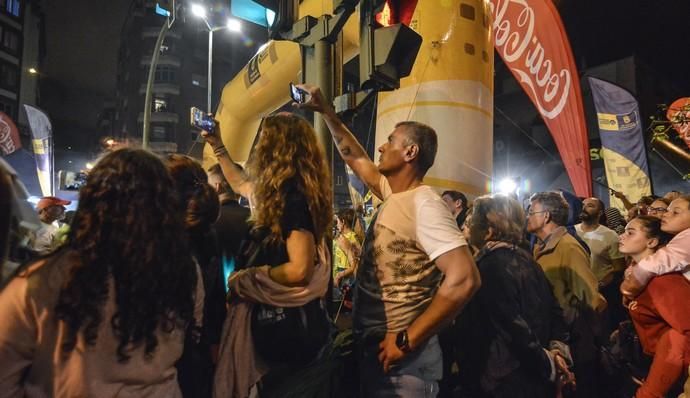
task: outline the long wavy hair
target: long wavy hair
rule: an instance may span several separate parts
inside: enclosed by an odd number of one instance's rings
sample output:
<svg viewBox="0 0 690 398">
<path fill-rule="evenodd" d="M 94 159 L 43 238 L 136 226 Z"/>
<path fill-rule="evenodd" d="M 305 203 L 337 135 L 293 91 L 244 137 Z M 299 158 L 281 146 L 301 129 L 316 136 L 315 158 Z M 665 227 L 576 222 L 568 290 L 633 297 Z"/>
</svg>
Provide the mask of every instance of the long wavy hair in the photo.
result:
<svg viewBox="0 0 690 398">
<path fill-rule="evenodd" d="M 315 229 L 315 238 L 317 242 L 329 232 L 333 219 L 331 179 L 329 169 L 324 152 L 318 143 L 313 128 L 305 119 L 292 114 L 281 113 L 264 118 L 259 138 L 247 165 L 248 172 L 255 184 L 254 194 L 255 209 L 253 219 L 255 227 L 270 229 L 273 240 L 282 240 L 283 234 L 280 222 L 284 213 L 290 209 L 285 209 L 287 182 L 294 181 L 298 189 L 306 198 Z"/>
<path fill-rule="evenodd" d="M 76 252 L 78 260 L 71 268 L 69 275 L 61 289 L 55 310 L 57 319 L 66 322 L 67 334 L 62 349 L 65 355 L 73 350 L 80 332 L 89 346 L 96 343 L 100 322 L 109 322 L 118 341 L 117 355 L 120 362 L 126 362 L 130 357 L 129 352 L 143 345 L 146 358 L 151 358 L 158 344 L 157 331 L 169 333 L 176 329 L 183 329 L 192 321 L 197 278 L 197 273 L 184 236 L 185 229 L 178 198 L 171 177 L 160 159 L 147 151 L 134 149 L 120 149 L 105 156 L 93 169 L 80 193 L 79 207 L 72 222 L 67 248 Z M 116 311 L 111 319 L 103 320 L 104 305 L 109 295 L 109 282 L 113 280 Z"/>
</svg>

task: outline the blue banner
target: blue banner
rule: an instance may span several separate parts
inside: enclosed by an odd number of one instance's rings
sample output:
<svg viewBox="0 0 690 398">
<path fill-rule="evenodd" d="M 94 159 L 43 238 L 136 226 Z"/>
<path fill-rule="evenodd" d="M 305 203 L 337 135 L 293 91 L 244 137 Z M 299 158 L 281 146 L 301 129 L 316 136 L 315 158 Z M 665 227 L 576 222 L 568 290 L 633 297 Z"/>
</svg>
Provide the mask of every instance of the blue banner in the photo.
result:
<svg viewBox="0 0 690 398">
<path fill-rule="evenodd" d="M 617 191 L 623 192 L 630 201 L 634 203 L 643 196 L 651 194 L 651 188 L 647 158 L 641 122 L 638 103 L 631 93 L 619 86 L 599 79 L 588 77 L 597 114 L 602 147 L 601 154 L 604 164 L 609 187 Z M 611 195 L 610 200 L 611 206 L 624 210 L 624 206 L 620 200 Z"/>
<path fill-rule="evenodd" d="M 46 114 L 41 110 L 25 104 L 25 108 L 32 136 L 32 143 L 34 155 L 36 163 L 38 178 L 42 193 L 45 197 L 54 195 L 53 177 L 53 149 L 52 126 Z"/>
</svg>

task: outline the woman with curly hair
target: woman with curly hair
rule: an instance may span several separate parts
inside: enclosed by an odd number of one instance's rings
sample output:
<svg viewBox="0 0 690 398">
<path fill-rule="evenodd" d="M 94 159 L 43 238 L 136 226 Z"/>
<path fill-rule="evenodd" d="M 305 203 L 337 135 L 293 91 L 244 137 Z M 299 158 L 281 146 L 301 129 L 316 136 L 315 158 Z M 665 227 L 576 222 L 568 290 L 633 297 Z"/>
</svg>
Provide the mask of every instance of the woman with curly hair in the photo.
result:
<svg viewBox="0 0 690 398">
<path fill-rule="evenodd" d="M 213 372 L 213 358 L 217 358 L 217 349 L 225 314 L 224 298 L 225 294 L 225 284 L 221 267 L 218 244 L 212 226 L 219 216 L 219 196 L 208 182 L 208 176 L 199 163 L 191 157 L 178 154 L 171 154 L 166 157 L 165 162 L 174 183 L 184 217 L 187 236 L 192 254 L 201 269 L 205 294 L 203 324 L 202 328 L 188 331 L 184 353 L 177 365 L 180 387 L 185 397 L 210 397 Z"/>
<path fill-rule="evenodd" d="M 183 236 L 184 224 L 173 182 L 163 163 L 155 155 L 142 150 L 122 149 L 106 155 L 90 173 L 87 182 L 80 194 L 80 201 L 66 245 L 56 252 L 29 265 L 0 294 L 0 396 L 55 397 L 97 396 L 160 397 L 181 397 L 174 365 L 182 353 L 185 331 L 190 324 L 202 320 L 203 289 L 198 272 Z"/>
<path fill-rule="evenodd" d="M 253 235 L 261 244 L 261 249 L 253 255 L 248 268 L 231 275 L 229 282 L 231 300 L 221 345 L 221 354 L 215 379 L 214 396 L 247 398 L 253 386 L 262 380 L 258 393 L 269 384 L 265 375 L 272 369 L 290 367 L 293 371 L 313 360 L 326 342 L 323 334 L 315 332 L 329 327 L 325 312 L 314 311 L 315 306 L 323 307 L 323 298 L 326 292 L 330 275 L 330 267 L 326 240 L 332 220 L 332 205 L 329 168 L 323 151 L 318 144 L 313 128 L 305 119 L 292 114 L 282 113 L 264 118 L 246 173 L 235 165 L 218 135 L 201 132 L 213 149 L 226 178 L 235 192 L 249 199 L 252 209 Z M 271 328 L 260 328 L 259 322 L 272 314 L 262 310 L 266 305 L 282 307 L 290 320 L 290 309 L 299 311 L 308 324 L 297 322 L 279 332 L 270 333 Z"/>
</svg>

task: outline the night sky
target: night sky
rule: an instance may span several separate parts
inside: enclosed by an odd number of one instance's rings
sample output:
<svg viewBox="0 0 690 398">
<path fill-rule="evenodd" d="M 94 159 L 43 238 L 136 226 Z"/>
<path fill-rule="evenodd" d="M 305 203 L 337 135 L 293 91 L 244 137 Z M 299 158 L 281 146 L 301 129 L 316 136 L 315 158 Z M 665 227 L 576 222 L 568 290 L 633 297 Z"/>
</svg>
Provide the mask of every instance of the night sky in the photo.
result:
<svg viewBox="0 0 690 398">
<path fill-rule="evenodd" d="M 107 95 L 114 92 L 120 31 L 129 6 L 130 0 L 43 0 L 43 7 L 46 17 L 46 29 L 47 51 L 43 64 L 44 73 L 50 78 L 69 86 Z"/>
</svg>

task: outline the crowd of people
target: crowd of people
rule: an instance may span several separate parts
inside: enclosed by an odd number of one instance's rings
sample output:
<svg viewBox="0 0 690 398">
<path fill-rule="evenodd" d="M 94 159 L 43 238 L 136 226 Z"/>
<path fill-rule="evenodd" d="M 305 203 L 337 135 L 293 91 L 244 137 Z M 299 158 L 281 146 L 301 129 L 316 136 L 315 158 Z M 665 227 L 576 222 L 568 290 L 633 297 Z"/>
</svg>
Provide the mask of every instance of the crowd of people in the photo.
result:
<svg viewBox="0 0 690 398">
<path fill-rule="evenodd" d="M 341 157 L 380 201 L 372 218 L 366 221 L 361 209 L 334 210 L 328 162 L 310 123 L 295 114 L 281 113 L 265 117 L 246 169 L 234 162 L 218 133 L 201 132 L 218 162 L 207 170 L 189 156 L 172 155 L 162 158 L 144 150 L 123 148 L 104 155 L 89 174 L 72 219 L 59 226 L 69 202 L 56 197 L 42 198 L 36 209 L 41 223 L 26 244 L 33 256 L 17 269 L 0 290 L 0 397 L 432 397 L 583 397 L 664 397 L 684 392 L 690 398 L 690 278 L 690 195 L 672 191 L 663 197 L 643 197 L 634 204 L 620 192 L 613 192 L 625 205 L 626 215 L 597 198 L 577 198 L 563 191 L 531 194 L 526 207 L 511 195 L 485 195 L 470 201 L 465 193 L 449 190 L 440 195 L 422 181 L 434 162 L 439 143 L 434 128 L 411 120 L 398 123 L 380 148 L 376 165 L 315 86 L 302 85 L 310 99 L 297 107 L 322 114 Z M 0 260 L 5 261 L 15 221 L 3 211 Z M 339 331 L 333 320 L 345 303 L 353 324 Z M 11 176 L 0 175 L 2 203 L 8 203 Z"/>
</svg>

